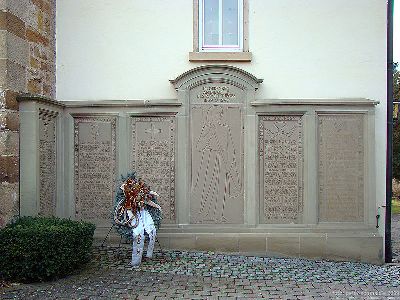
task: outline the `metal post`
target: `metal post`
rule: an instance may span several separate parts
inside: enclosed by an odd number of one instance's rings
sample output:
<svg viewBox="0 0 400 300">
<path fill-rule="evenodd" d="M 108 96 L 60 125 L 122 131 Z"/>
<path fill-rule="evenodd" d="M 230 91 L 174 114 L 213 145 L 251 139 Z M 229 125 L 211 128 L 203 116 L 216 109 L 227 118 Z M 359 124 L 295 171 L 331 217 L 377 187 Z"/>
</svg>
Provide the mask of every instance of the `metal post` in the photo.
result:
<svg viewBox="0 0 400 300">
<path fill-rule="evenodd" d="M 385 226 L 385 262 L 392 262 L 391 232 L 391 208 L 392 188 L 392 184 L 393 140 L 393 66 L 394 68 L 393 59 L 393 12 L 394 0 L 388 0 L 387 5 L 387 150 L 386 157 L 387 155 L 386 168 L 386 203 Z"/>
</svg>

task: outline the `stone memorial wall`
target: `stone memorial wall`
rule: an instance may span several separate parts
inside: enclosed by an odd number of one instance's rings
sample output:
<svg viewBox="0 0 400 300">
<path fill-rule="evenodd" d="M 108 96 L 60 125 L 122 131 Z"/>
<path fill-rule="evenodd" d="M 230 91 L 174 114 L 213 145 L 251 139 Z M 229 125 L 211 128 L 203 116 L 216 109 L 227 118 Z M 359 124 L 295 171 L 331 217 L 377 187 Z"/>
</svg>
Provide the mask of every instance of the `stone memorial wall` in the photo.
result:
<svg viewBox="0 0 400 300">
<path fill-rule="evenodd" d="M 104 116 L 105 117 L 74 117 L 74 158 L 75 174 L 74 178 L 75 184 L 75 213 L 77 219 L 94 220 L 109 220 L 113 207 L 116 179 L 116 118 Z"/>
<path fill-rule="evenodd" d="M 197 94 L 193 102 L 196 103 L 229 103 L 236 102 L 236 94 L 232 92 L 233 88 L 229 86 L 225 85 L 210 84 L 208 85 L 202 86 L 200 90 Z"/>
<path fill-rule="evenodd" d="M 175 206 L 175 153 L 176 131 L 176 124 L 174 116 L 151 116 L 147 117 L 131 117 L 132 135 L 132 143 L 131 147 L 132 161 L 132 169 L 140 177 L 155 191 L 160 195 L 158 199 L 163 211 L 163 222 L 168 223 L 176 223 Z"/>
<path fill-rule="evenodd" d="M 364 216 L 364 115 L 360 114 L 329 114 L 329 115 L 318 115 L 318 133 L 319 167 L 318 171 L 319 185 L 319 222 L 363 222 Z"/>
<path fill-rule="evenodd" d="M 190 221 L 195 224 L 240 224 L 244 222 L 243 177 L 243 129 L 241 96 L 240 91 L 237 87 L 220 84 L 209 84 L 195 88 L 192 93 L 191 102 L 191 192 Z"/>
<path fill-rule="evenodd" d="M 40 198 L 39 205 L 39 215 L 51 216 L 56 214 L 57 188 L 56 181 L 57 168 L 56 155 L 56 124 L 57 112 L 41 109 L 39 111 L 39 182 L 40 180 L 39 193 Z"/>
<path fill-rule="evenodd" d="M 255 99 L 256 93 L 262 80 L 236 67 L 212 65 L 189 70 L 171 81 L 177 93 L 177 99 L 92 101 L 66 101 L 62 103 L 39 98 L 23 99 L 21 103 L 21 132 L 23 136 L 21 147 L 21 210 L 24 215 L 56 215 L 97 224 L 97 238 L 104 238 L 110 227 L 116 188 L 119 184 L 120 172 L 133 171 L 160 195 L 158 199 L 163 211 L 163 221 L 158 233 L 162 247 L 175 249 L 253 253 L 273 253 L 299 257 L 337 259 L 353 258 L 370 262 L 382 262 L 383 238 L 375 227 L 376 190 L 375 159 L 375 106 L 379 102 L 365 99 Z"/>
<path fill-rule="evenodd" d="M 302 223 L 303 201 L 303 141 L 302 116 L 288 116 L 272 115 L 270 116 L 261 116 L 259 122 L 259 146 L 260 168 L 260 223 Z"/>
</svg>

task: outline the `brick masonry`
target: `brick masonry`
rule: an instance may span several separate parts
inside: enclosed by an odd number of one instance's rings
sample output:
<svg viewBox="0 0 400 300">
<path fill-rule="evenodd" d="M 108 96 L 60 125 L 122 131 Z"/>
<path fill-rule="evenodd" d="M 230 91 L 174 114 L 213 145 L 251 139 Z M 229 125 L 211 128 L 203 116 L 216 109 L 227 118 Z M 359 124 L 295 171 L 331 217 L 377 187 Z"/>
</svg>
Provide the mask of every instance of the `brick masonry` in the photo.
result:
<svg viewBox="0 0 400 300">
<path fill-rule="evenodd" d="M 27 93 L 55 98 L 55 12 L 56 0 L 0 0 L 0 227 L 4 226 L 13 216 L 19 213 L 18 191 L 19 183 L 19 123 L 18 104 L 15 97 L 20 93 Z"/>
</svg>

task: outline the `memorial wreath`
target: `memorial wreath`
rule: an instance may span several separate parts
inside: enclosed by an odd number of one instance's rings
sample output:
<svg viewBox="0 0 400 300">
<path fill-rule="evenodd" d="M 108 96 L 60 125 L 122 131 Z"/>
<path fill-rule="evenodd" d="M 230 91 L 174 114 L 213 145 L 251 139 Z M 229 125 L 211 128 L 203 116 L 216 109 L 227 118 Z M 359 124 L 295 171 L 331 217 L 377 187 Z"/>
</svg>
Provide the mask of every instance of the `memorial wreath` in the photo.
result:
<svg viewBox="0 0 400 300">
<path fill-rule="evenodd" d="M 140 264 L 143 251 L 145 234 L 146 233 L 150 239 L 147 251 L 147 257 L 151 258 L 153 253 L 154 243 L 156 236 L 156 230 L 160 228 L 162 217 L 162 210 L 157 200 L 158 194 L 149 187 L 141 178 L 137 178 L 135 173 L 130 173 L 125 177 L 121 176 L 121 180 L 117 187 L 114 204 L 113 221 L 113 225 L 116 226 L 117 232 L 123 237 L 132 241 L 133 248 L 132 253 L 132 265 L 136 266 Z"/>
</svg>

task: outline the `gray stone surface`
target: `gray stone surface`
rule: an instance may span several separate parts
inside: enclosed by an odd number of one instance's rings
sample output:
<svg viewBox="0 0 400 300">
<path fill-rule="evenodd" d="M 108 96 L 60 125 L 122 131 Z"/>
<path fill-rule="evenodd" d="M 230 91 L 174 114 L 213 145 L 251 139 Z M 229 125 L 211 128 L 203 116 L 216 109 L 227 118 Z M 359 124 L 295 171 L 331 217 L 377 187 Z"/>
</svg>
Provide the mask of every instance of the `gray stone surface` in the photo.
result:
<svg viewBox="0 0 400 300">
<path fill-rule="evenodd" d="M 40 195 L 39 212 L 40 215 L 52 216 L 56 215 L 56 200 L 57 194 L 56 177 L 55 175 L 57 171 L 56 166 L 56 119 L 57 113 L 45 110 L 41 110 L 39 114 L 39 173 L 40 186 L 39 191 Z"/>
<path fill-rule="evenodd" d="M 318 142 L 319 162 L 318 178 L 319 182 L 319 220 L 322 222 L 362 222 L 364 219 L 364 167 L 364 149 L 365 139 L 363 134 L 364 130 L 364 116 L 361 114 L 321 114 L 318 117 L 319 144 Z"/>
<path fill-rule="evenodd" d="M 269 116 L 261 116 L 259 124 L 260 184 L 261 193 L 260 212 L 260 219 L 262 223 L 301 223 L 302 219 L 303 205 L 303 148 L 302 143 L 303 137 L 302 120 L 302 116 L 284 115 Z"/>
<path fill-rule="evenodd" d="M 139 177 L 143 178 L 146 183 L 155 191 L 160 195 L 159 200 L 163 213 L 163 223 L 175 223 L 176 216 L 175 203 L 175 160 L 176 124 L 174 116 L 147 116 L 131 117 L 132 143 L 131 147 L 132 159 L 131 170 L 134 170 Z"/>
<path fill-rule="evenodd" d="M 18 215 L 19 201 L 19 194 L 18 183 L 0 182 L 0 193 L 2 202 L 0 206 L 0 227 L 5 226 L 5 224 L 15 216 Z"/>
<path fill-rule="evenodd" d="M 318 299 L 400 299 L 400 264 L 389 264 L 381 266 L 361 263 L 301 259 L 297 258 L 276 258 L 256 256 L 242 256 L 211 252 L 165 251 L 157 250 L 153 259 L 144 261 L 139 268 L 130 268 L 130 244 L 124 244 L 119 248 L 115 246 L 95 247 L 92 262 L 79 273 L 53 282 L 30 284 L 8 284 L 0 288 L 0 299 L 203 299 Z M 394 239 L 399 238 L 400 217 L 395 215 L 393 225 L 395 230 Z M 395 240 L 395 247 L 399 247 L 399 240 Z"/>
<path fill-rule="evenodd" d="M 244 219 L 243 176 L 243 147 L 242 110 L 240 106 L 236 106 L 224 104 L 197 104 L 192 106 L 191 112 L 192 116 L 191 131 L 192 138 L 191 153 L 192 180 L 191 193 L 191 223 L 216 224 L 242 224 Z"/>
<path fill-rule="evenodd" d="M 113 204 L 116 173 L 116 138 L 115 133 L 116 129 L 116 119 L 111 117 L 75 117 L 75 148 L 75 179 L 76 217 L 79 219 L 100 219 L 107 220 Z M 93 203 L 97 203 L 97 209 L 93 211 Z"/>
<path fill-rule="evenodd" d="M 7 39 L 7 53 L 8 57 L 7 58 L 16 63 L 24 67 L 28 67 L 29 65 L 29 43 L 25 40 L 24 40 L 9 32 L 6 33 Z"/>
</svg>

